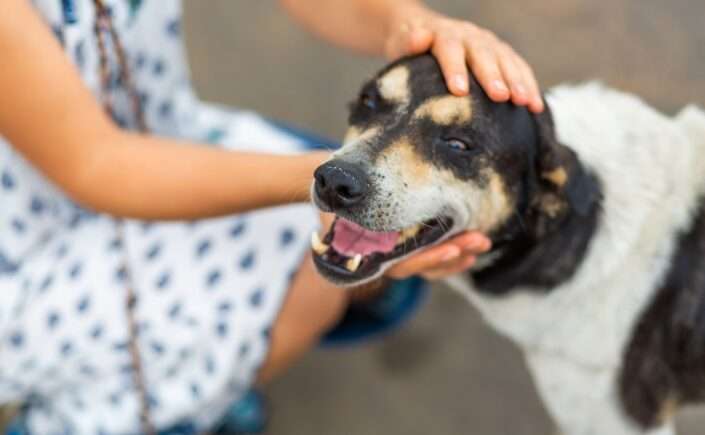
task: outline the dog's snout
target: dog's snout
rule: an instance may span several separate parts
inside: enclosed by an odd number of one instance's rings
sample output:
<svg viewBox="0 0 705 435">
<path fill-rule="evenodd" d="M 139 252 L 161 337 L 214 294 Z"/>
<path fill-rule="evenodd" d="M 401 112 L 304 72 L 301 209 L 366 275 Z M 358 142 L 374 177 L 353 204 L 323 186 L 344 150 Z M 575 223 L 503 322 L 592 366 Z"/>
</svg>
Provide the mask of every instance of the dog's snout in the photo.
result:
<svg viewBox="0 0 705 435">
<path fill-rule="evenodd" d="M 331 161 L 324 164 L 317 169 L 314 174 L 315 180 L 315 190 L 318 198 L 326 204 L 331 210 L 335 210 L 352 206 L 361 202 L 369 191 L 369 180 L 364 170 L 356 165 L 344 162 Z"/>
</svg>

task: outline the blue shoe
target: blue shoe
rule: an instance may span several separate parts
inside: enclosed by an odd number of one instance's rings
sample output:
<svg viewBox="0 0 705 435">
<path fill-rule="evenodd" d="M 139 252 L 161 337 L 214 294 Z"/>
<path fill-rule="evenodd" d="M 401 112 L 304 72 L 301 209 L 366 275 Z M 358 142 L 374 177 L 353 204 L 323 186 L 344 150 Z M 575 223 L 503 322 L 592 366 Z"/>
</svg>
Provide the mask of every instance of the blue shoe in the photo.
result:
<svg viewBox="0 0 705 435">
<path fill-rule="evenodd" d="M 240 400 L 233 404 L 221 421 L 220 425 L 213 433 L 217 435 L 230 435 L 261 434 L 266 430 L 268 419 L 268 408 L 265 398 L 258 392 L 254 390 L 249 390 Z"/>
<path fill-rule="evenodd" d="M 24 420 L 21 417 L 17 417 L 11 421 L 9 425 L 5 429 L 5 435 L 28 435 L 28 434 Z"/>
<path fill-rule="evenodd" d="M 343 318 L 336 327 L 324 336 L 321 342 L 321 346 L 326 347 L 355 345 L 364 343 L 381 337 L 393 331 L 409 319 L 418 309 L 428 293 L 428 285 L 422 278 L 411 278 L 406 280 L 396 282 L 377 298 L 368 302 L 351 304 Z"/>
</svg>

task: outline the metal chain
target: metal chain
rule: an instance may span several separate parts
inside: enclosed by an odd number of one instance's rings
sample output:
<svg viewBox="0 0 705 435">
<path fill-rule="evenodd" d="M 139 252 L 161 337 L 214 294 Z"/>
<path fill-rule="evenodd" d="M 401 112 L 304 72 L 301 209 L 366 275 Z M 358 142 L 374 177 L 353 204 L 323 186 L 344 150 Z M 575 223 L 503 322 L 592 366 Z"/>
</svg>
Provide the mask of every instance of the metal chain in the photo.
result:
<svg viewBox="0 0 705 435">
<path fill-rule="evenodd" d="M 110 85 L 112 80 L 105 38 L 106 34 L 110 37 L 116 53 L 119 65 L 119 77 L 132 100 L 132 106 L 138 130 L 146 134 L 148 130 L 140 97 L 132 80 L 125 52 L 114 26 L 109 12 L 103 0 L 94 0 L 95 16 L 95 25 L 94 29 L 99 51 L 99 70 L 105 110 L 114 117 L 114 109 L 110 92 Z M 157 435 L 151 416 L 145 377 L 137 339 L 138 333 L 135 311 L 137 300 L 134 290 L 134 281 L 129 262 L 129 253 L 126 241 L 124 220 L 117 218 L 116 223 L 117 238 L 121 245 L 123 254 L 120 272 L 123 276 L 126 287 L 126 295 L 125 306 L 129 338 L 128 346 L 133 368 L 133 382 L 138 393 L 140 413 L 139 417 L 142 432 L 146 435 Z"/>
</svg>

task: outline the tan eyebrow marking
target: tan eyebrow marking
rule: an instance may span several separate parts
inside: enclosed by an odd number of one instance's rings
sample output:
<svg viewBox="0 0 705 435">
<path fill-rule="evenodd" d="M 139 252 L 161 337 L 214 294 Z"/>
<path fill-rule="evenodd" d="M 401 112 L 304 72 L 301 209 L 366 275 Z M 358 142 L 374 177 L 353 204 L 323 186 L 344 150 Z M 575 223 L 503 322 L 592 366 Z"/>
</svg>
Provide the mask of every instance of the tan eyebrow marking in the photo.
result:
<svg viewBox="0 0 705 435">
<path fill-rule="evenodd" d="M 404 66 L 397 66 L 378 79 L 378 87 L 381 96 L 386 100 L 397 103 L 402 103 L 410 101 L 410 94 L 409 81 L 410 73 L 408 67 Z"/>
<path fill-rule="evenodd" d="M 420 186 L 431 182 L 432 167 L 417 153 L 408 137 L 402 137 L 397 140 L 388 147 L 377 157 L 377 161 L 382 161 L 382 164 L 397 172 L 398 176 L 402 178 L 407 185 L 412 186 Z"/>
<path fill-rule="evenodd" d="M 432 98 L 421 105 L 414 111 L 414 118 L 421 118 L 426 117 L 431 119 L 438 124 L 443 125 L 450 125 L 456 123 L 464 123 L 469 121 L 472 117 L 472 112 L 471 101 L 469 97 L 459 97 L 449 95 L 445 96 Z"/>
<path fill-rule="evenodd" d="M 374 137 L 380 131 L 378 127 L 373 127 L 366 130 L 361 130 L 359 127 L 351 126 L 347 131 L 343 139 L 343 146 L 357 141 L 364 140 Z"/>
</svg>

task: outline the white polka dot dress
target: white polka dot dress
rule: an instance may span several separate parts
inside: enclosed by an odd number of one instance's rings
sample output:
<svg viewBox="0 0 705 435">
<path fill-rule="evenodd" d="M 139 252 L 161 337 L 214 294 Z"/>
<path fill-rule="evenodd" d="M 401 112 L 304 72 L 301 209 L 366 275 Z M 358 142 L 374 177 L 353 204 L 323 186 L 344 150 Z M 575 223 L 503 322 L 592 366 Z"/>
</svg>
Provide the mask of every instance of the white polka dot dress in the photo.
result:
<svg viewBox="0 0 705 435">
<path fill-rule="evenodd" d="M 126 434 L 139 432 L 139 400 L 135 389 L 127 341 L 125 272 L 120 265 L 127 254 L 137 297 L 135 313 L 152 417 L 160 429 L 184 423 L 209 428 L 250 386 L 269 349 L 269 332 L 284 300 L 289 282 L 307 248 L 307 237 L 317 224 L 315 212 L 307 205 L 278 208 L 220 219 L 173 223 L 127 221 L 125 241 L 118 241 L 114 219 L 79 208 L 21 157 L 10 144 L 0 139 L 0 340 L 0 402 L 19 401 L 28 404 L 27 423 L 31 434 Z M 280 153 L 295 153 L 307 145 L 306 140 L 276 127 L 253 113 L 232 111 L 198 102 L 191 89 L 180 37 L 180 2 L 175 0 L 112 0 L 106 2 L 125 47 L 150 129 L 157 134 L 183 138 L 236 150 L 252 149 Z M 51 28 L 91 89 L 99 96 L 98 55 L 93 33 L 94 15 L 92 0 L 34 0 L 34 4 Z M 128 97 L 118 82 L 112 88 L 117 120 L 128 129 L 134 124 Z"/>
</svg>

